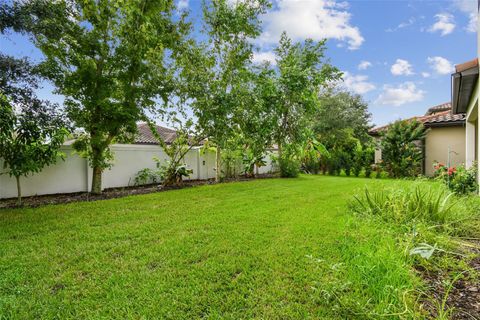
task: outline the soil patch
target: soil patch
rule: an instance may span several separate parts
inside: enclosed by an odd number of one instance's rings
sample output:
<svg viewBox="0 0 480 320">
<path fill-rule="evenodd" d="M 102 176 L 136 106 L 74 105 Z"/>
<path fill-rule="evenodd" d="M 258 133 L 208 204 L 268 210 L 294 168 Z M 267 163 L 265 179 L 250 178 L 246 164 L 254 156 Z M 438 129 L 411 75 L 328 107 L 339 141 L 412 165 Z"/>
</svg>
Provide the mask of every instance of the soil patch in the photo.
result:
<svg viewBox="0 0 480 320">
<path fill-rule="evenodd" d="M 92 194 L 87 192 L 83 192 L 59 194 L 43 195 L 26 197 L 22 198 L 22 207 L 37 207 L 45 205 L 66 203 L 84 201 L 96 201 L 124 197 L 132 195 L 145 194 L 165 191 L 193 187 L 201 185 L 216 184 L 212 178 L 208 180 L 191 180 L 185 181 L 180 185 L 165 187 L 159 184 L 126 187 L 120 188 L 114 188 L 106 189 L 99 195 Z M 271 174 L 262 174 L 254 178 L 242 177 L 226 179 L 222 182 L 227 182 L 247 181 L 257 179 L 273 178 L 278 176 Z M 0 199 L 0 209 L 7 208 L 17 208 L 17 198 Z"/>
</svg>

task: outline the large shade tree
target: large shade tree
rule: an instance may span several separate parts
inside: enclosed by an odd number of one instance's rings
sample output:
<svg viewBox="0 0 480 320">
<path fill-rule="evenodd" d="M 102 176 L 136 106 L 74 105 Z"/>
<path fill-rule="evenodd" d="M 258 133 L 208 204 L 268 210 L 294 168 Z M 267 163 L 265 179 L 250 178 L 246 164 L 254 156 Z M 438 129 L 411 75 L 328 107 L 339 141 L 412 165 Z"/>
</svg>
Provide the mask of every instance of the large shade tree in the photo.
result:
<svg viewBox="0 0 480 320">
<path fill-rule="evenodd" d="M 154 107 L 158 99 L 166 100 L 173 89 L 169 61 L 175 54 L 188 28 L 181 18 L 175 18 L 173 0 L 101 0 L 97 1 L 79 0 L 60 0 L 55 2 L 44 0 L 33 0 L 2 9 L 5 17 L 0 20 L 0 26 L 17 28 L 15 17 L 24 22 L 24 30 L 30 34 L 34 43 L 44 53 L 43 71 L 54 83 L 58 92 L 66 97 L 65 103 L 67 113 L 75 127 L 84 129 L 84 134 L 80 135 L 74 145 L 75 149 L 88 159 L 93 171 L 91 191 L 98 194 L 102 191 L 102 172 L 111 165 L 112 155 L 108 146 L 114 142 L 132 136 L 136 131 L 136 121 L 143 118 L 147 110 L 154 111 Z"/>
</svg>

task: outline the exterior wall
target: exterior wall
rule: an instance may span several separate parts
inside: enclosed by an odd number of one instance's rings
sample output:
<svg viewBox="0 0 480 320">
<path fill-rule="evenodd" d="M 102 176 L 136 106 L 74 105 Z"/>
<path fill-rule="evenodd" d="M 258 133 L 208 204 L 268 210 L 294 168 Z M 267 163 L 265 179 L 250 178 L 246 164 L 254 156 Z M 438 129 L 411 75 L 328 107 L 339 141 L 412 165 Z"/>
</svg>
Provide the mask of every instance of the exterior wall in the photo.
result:
<svg viewBox="0 0 480 320">
<path fill-rule="evenodd" d="M 58 161 L 55 165 L 45 168 L 41 173 L 21 178 L 22 196 L 29 196 L 62 193 L 85 192 L 90 190 L 92 170 L 86 160 L 73 153 L 71 146 L 63 146 L 62 150 L 66 155 L 65 161 Z M 110 146 L 114 156 L 113 167 L 104 171 L 102 184 L 103 188 L 108 188 L 134 186 L 136 173 L 145 168 L 156 169 L 156 162 L 152 159 L 156 157 L 163 161 L 168 161 L 168 157 L 159 146 L 151 145 L 132 145 L 119 144 Z M 193 172 L 188 179 L 210 179 L 215 177 L 215 152 L 202 152 L 199 147 L 191 149 L 185 156 L 184 161 Z M 5 174 L 0 174 L 0 198 L 6 198 L 17 197 L 16 179 Z M 259 173 L 266 173 L 272 170 L 271 156 L 266 155 L 267 166 L 259 167 Z M 0 159 L 0 168 L 4 167 Z"/>
<path fill-rule="evenodd" d="M 428 132 L 425 139 L 425 174 L 428 176 L 432 176 L 434 172 L 433 165 L 434 162 L 441 162 L 448 166 L 449 155 L 448 157 L 449 151 L 450 149 L 450 166 L 456 166 L 465 163 L 466 156 L 465 147 L 465 127 L 456 126 L 454 127 L 439 127 L 431 128 Z"/>
<path fill-rule="evenodd" d="M 63 147 L 62 150 L 66 155 L 65 161 L 59 160 L 55 165 L 44 168 L 40 173 L 27 177 L 20 177 L 22 191 L 22 195 L 27 196 L 45 194 L 66 193 L 86 191 L 90 177 L 87 176 L 90 170 L 87 165 L 86 160 L 73 153 L 72 147 Z M 17 193 L 15 178 L 10 177 L 6 174 L 0 174 L 0 198 L 5 198 L 16 197 Z M 3 168 L 3 164 L 0 159 L 0 168 Z"/>
<path fill-rule="evenodd" d="M 473 93 L 469 104 L 467 108 L 466 122 L 468 124 L 464 140 L 466 147 L 467 151 L 467 159 L 466 163 L 467 167 L 473 165 L 474 161 L 477 161 L 477 170 L 480 170 L 480 161 L 477 160 L 480 159 L 480 125 L 478 100 L 479 92 L 480 81 L 477 81 L 477 83 Z M 477 182 L 479 182 L 479 175 L 477 175 Z"/>
<path fill-rule="evenodd" d="M 377 164 L 381 162 L 382 160 L 382 149 L 381 151 L 379 144 L 380 146 L 380 140 L 382 140 L 378 137 L 375 137 L 374 139 L 377 146 L 376 150 L 375 148 L 374 159 L 374 163 Z"/>
</svg>

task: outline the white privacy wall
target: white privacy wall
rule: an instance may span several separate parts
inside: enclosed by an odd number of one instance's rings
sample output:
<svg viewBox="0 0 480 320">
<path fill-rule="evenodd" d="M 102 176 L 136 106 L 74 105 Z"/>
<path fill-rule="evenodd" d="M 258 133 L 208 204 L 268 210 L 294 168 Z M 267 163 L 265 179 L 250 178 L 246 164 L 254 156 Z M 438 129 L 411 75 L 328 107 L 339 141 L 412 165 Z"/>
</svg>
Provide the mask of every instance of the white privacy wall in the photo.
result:
<svg viewBox="0 0 480 320">
<path fill-rule="evenodd" d="M 62 151 L 67 155 L 64 161 L 59 160 L 56 164 L 43 169 L 40 173 L 26 177 L 21 177 L 22 195 L 27 196 L 63 193 L 85 192 L 90 190 L 92 170 L 86 160 L 73 153 L 71 146 L 63 146 Z M 103 172 L 103 188 L 125 187 L 134 185 L 135 177 L 138 171 L 147 168 L 156 169 L 156 162 L 152 159 L 156 157 L 164 161 L 168 160 L 167 154 L 158 146 L 154 145 L 117 144 L 110 147 L 114 155 L 113 166 Z M 202 153 L 198 147 L 188 152 L 184 160 L 187 165 L 193 172 L 188 179 L 201 180 L 215 178 L 215 152 Z M 6 198 L 17 197 L 16 179 L 5 174 L 0 174 L 0 198 Z M 266 156 L 267 166 L 261 167 L 259 172 L 264 174 L 272 170 L 270 157 Z M 0 159 L 0 173 L 3 168 L 3 163 Z"/>
</svg>

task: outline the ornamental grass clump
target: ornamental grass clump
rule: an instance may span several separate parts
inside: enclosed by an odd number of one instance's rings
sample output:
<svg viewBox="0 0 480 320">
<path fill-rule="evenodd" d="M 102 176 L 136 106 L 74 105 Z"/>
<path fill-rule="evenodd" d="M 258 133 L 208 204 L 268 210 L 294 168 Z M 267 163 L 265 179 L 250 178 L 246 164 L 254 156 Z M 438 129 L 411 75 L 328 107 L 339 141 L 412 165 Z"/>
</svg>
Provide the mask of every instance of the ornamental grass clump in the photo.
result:
<svg viewBox="0 0 480 320">
<path fill-rule="evenodd" d="M 384 189 L 377 191 L 371 191 L 366 187 L 362 196 L 355 196 L 353 201 L 349 204 L 352 210 L 355 214 L 377 217 L 389 223 L 393 223 L 401 225 L 409 225 L 422 222 L 431 225 L 438 225 L 442 226 L 454 221 L 457 213 L 456 208 L 456 202 L 452 197 L 453 194 L 442 190 L 428 189 L 417 186 L 412 189 Z"/>
</svg>

